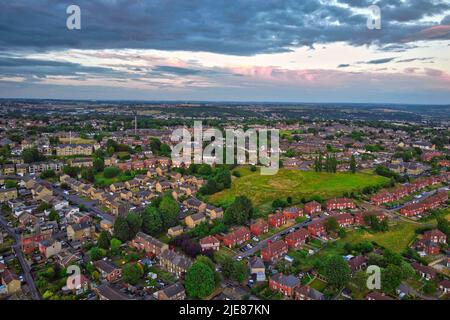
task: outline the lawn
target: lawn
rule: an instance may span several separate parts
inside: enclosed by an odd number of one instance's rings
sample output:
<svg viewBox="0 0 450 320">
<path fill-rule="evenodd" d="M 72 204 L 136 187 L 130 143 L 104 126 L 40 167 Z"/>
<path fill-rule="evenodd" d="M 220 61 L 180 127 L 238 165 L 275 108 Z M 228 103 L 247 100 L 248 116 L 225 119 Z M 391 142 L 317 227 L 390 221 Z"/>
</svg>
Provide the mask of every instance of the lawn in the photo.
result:
<svg viewBox="0 0 450 320">
<path fill-rule="evenodd" d="M 102 172 L 95 175 L 95 184 L 100 187 L 105 187 L 109 186 L 114 183 L 119 182 L 124 182 L 133 179 L 133 177 L 131 176 L 125 175 L 122 171 L 117 177 L 111 178 L 105 178 Z"/>
<path fill-rule="evenodd" d="M 376 243 L 395 252 L 400 253 L 407 248 L 407 247 L 415 237 L 415 230 L 420 227 L 425 225 L 416 224 L 404 221 L 400 221 L 395 225 L 390 227 L 387 232 L 370 233 L 364 230 L 360 229 L 350 232 L 349 232 L 345 238 L 338 241 L 344 243 L 348 242 L 354 244 L 360 243 L 365 240 L 377 242 Z"/>
<path fill-rule="evenodd" d="M 214 204 L 219 205 L 226 206 L 232 202 L 236 196 L 245 195 L 251 199 L 255 207 L 262 207 L 270 205 L 273 200 L 281 198 L 292 197 L 294 202 L 298 202 L 303 198 L 309 199 L 313 196 L 319 196 L 325 199 L 337 196 L 341 196 L 345 192 L 349 192 L 359 190 L 367 186 L 382 185 L 388 181 L 388 179 L 368 172 L 354 174 L 348 173 L 319 173 L 311 171 L 303 171 L 280 169 L 276 175 L 268 176 L 260 175 L 259 171 L 255 172 L 243 168 L 239 170 L 243 177 L 234 179 L 231 188 L 215 194 L 209 197 L 209 201 Z"/>
<path fill-rule="evenodd" d="M 67 143 L 71 142 L 73 144 L 93 144 L 96 142 L 95 140 L 79 138 L 71 138 L 73 139 L 67 138 L 61 138 L 59 139 L 61 143 Z"/>
</svg>

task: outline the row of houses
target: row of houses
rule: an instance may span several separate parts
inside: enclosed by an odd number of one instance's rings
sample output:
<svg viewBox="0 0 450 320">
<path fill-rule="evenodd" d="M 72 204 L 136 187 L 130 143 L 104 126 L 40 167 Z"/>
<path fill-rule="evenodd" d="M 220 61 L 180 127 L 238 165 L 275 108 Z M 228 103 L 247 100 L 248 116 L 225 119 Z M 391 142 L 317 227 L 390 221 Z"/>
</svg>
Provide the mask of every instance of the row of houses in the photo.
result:
<svg viewBox="0 0 450 320">
<path fill-rule="evenodd" d="M 429 186 L 432 186 L 441 183 L 446 182 L 450 180 L 450 173 L 444 173 L 437 176 L 433 176 L 425 178 L 421 178 L 409 184 L 402 186 L 398 187 L 391 191 L 384 190 L 376 194 L 371 197 L 371 202 L 378 206 L 383 204 L 392 202 L 397 201 L 411 194 L 421 190 Z"/>
<path fill-rule="evenodd" d="M 412 203 L 405 206 L 400 209 L 400 214 L 409 217 L 418 215 L 423 213 L 429 210 L 432 210 L 437 208 L 444 203 L 448 201 L 448 192 L 444 191 L 443 192 L 439 192 L 417 203 Z"/>
</svg>

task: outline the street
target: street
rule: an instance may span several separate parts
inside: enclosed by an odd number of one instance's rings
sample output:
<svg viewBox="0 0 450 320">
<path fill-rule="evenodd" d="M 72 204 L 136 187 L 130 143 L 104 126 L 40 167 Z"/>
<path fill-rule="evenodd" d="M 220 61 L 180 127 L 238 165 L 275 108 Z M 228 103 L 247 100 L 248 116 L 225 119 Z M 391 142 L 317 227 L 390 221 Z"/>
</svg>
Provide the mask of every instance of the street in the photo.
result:
<svg viewBox="0 0 450 320">
<path fill-rule="evenodd" d="M 24 277 L 28 286 L 33 300 L 41 300 L 41 298 L 38 291 L 31 273 L 30 267 L 26 261 L 21 248 L 20 238 L 15 232 L 15 230 L 7 225 L 7 222 L 2 215 L 1 209 L 0 212 L 0 224 L 8 233 L 15 241 L 15 243 L 12 247 L 15 252 L 24 274 Z"/>
</svg>

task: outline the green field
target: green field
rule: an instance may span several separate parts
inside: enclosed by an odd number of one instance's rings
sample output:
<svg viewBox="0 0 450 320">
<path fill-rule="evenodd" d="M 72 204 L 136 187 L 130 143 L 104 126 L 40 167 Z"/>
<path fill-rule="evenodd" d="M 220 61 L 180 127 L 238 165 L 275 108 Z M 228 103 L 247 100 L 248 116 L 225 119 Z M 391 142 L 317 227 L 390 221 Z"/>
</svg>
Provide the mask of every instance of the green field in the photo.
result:
<svg viewBox="0 0 450 320">
<path fill-rule="evenodd" d="M 232 187 L 209 197 L 209 201 L 214 204 L 226 206 L 233 201 L 236 196 L 240 195 L 244 195 L 251 199 L 255 207 L 270 206 L 273 200 L 286 197 L 291 196 L 295 202 L 299 201 L 303 197 L 307 199 L 313 196 L 319 196 L 325 199 L 337 196 L 341 196 L 345 192 L 349 192 L 361 189 L 367 186 L 381 185 L 389 181 L 387 178 L 369 173 L 359 173 L 355 174 L 347 173 L 319 173 L 311 171 L 304 171 L 281 169 L 276 175 L 270 176 L 266 176 L 260 175 L 259 171 L 253 172 L 245 168 L 240 168 L 241 178 L 233 178 Z"/>
<path fill-rule="evenodd" d="M 103 173 L 99 173 L 95 175 L 95 184 L 100 187 L 107 187 L 114 183 L 119 182 L 124 182 L 133 179 L 133 177 L 127 175 L 122 172 L 116 177 L 112 178 L 108 178 L 104 177 Z"/>
<path fill-rule="evenodd" d="M 415 230 L 422 225 L 420 225 L 404 221 L 400 221 L 394 226 L 390 227 L 387 232 L 370 233 L 366 231 L 361 229 L 349 232 L 345 238 L 341 240 L 343 243 L 347 243 L 356 244 L 366 240 L 375 242 L 380 245 L 393 251 L 394 252 L 400 253 L 407 248 L 410 243 L 415 237 Z"/>
</svg>

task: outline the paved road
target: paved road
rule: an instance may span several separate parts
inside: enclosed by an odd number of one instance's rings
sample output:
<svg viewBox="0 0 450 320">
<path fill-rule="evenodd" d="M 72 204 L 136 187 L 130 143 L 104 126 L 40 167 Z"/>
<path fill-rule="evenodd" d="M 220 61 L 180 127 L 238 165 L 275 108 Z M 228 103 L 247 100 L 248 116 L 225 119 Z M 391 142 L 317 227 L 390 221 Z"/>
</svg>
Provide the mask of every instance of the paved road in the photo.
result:
<svg viewBox="0 0 450 320">
<path fill-rule="evenodd" d="M 15 243 L 12 247 L 15 252 L 19 262 L 22 268 L 26 282 L 28 286 L 33 300 L 41 300 L 41 298 L 38 291 L 33 278 L 31 272 L 30 268 L 23 254 L 21 247 L 20 238 L 18 234 L 16 234 L 15 230 L 7 225 L 7 222 L 2 215 L 0 210 L 0 223 L 3 227 L 8 233 L 15 241 Z"/>
<path fill-rule="evenodd" d="M 268 241 L 273 241 L 277 236 L 281 236 L 282 233 L 292 228 L 299 228 L 304 227 L 311 223 L 311 220 L 306 220 L 306 221 L 296 224 L 286 229 L 282 230 L 278 232 L 266 239 L 262 240 L 256 244 L 253 248 L 244 252 L 239 252 L 235 257 L 241 256 L 239 257 L 245 258 L 253 255 L 258 251 L 266 246 Z"/>
</svg>

